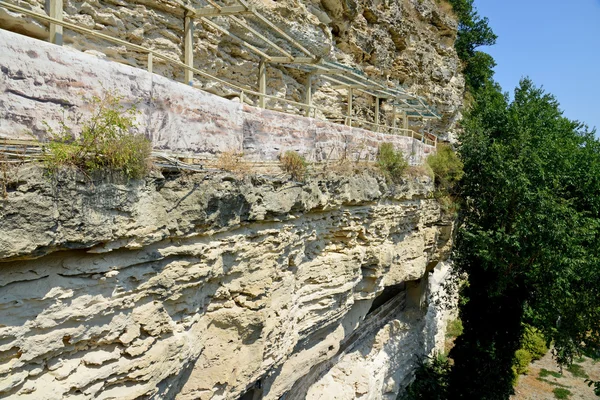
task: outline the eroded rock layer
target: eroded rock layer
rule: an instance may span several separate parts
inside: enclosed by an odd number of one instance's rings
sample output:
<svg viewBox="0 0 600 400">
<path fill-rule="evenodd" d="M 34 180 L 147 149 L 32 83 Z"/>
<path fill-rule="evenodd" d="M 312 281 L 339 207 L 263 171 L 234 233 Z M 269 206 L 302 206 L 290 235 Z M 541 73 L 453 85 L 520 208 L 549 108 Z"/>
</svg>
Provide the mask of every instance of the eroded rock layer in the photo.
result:
<svg viewBox="0 0 600 400">
<path fill-rule="evenodd" d="M 72 177 L 46 178 L 35 168 L 21 170 L 10 186 L 7 198 L 0 200 L 0 359 L 0 396 L 21 399 L 129 399 L 144 398 L 212 399 L 265 398 L 313 398 L 328 386 L 346 382 L 336 398 L 390 399 L 409 380 L 415 357 L 430 350 L 423 333 L 427 320 L 423 307 L 427 273 L 448 251 L 451 226 L 444 221 L 429 178 L 409 178 L 395 187 L 369 172 L 348 177 L 322 176 L 302 184 L 266 177 L 235 178 L 227 174 L 156 175 L 133 184 L 91 183 Z M 377 370 L 365 375 L 370 366 Z"/>
</svg>

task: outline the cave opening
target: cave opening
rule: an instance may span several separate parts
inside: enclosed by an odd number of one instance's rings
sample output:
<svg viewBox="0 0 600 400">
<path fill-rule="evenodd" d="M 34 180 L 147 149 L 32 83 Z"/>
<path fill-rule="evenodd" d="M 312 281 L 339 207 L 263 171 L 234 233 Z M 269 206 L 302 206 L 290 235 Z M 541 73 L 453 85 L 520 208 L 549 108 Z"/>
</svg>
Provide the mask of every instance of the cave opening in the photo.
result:
<svg viewBox="0 0 600 400">
<path fill-rule="evenodd" d="M 259 379 L 252 387 L 239 398 L 239 400 L 258 400 L 262 399 L 263 395 L 262 383 Z"/>
<path fill-rule="evenodd" d="M 402 282 L 396 285 L 386 286 L 381 294 L 375 298 L 373 302 L 371 307 L 367 313 L 367 316 L 372 313 L 378 309 L 390 300 L 406 290 L 406 282 Z"/>
</svg>

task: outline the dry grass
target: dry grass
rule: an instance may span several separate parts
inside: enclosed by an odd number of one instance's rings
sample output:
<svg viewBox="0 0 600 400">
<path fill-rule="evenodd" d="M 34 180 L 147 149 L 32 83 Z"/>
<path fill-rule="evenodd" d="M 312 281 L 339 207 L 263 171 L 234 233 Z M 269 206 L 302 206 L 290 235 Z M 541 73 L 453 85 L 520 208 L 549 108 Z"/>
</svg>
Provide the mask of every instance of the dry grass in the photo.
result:
<svg viewBox="0 0 600 400">
<path fill-rule="evenodd" d="M 358 163 L 347 159 L 343 159 L 336 162 L 329 163 L 324 167 L 326 171 L 332 172 L 338 175 L 347 176 L 351 176 L 355 175 L 359 173 L 361 169 Z"/>
<path fill-rule="evenodd" d="M 304 181 L 306 178 L 308 170 L 307 169 L 307 163 L 304 158 L 294 151 L 286 151 L 280 158 L 281 166 L 282 170 L 291 175 L 292 179 L 299 181 Z"/>
<path fill-rule="evenodd" d="M 245 176 L 251 173 L 251 165 L 243 160 L 243 153 L 232 151 L 227 151 L 219 154 L 219 155 L 215 164 L 216 168 L 218 168 L 235 174 L 239 176 Z"/>
<path fill-rule="evenodd" d="M 22 167 L 27 163 L 25 147 L 20 150 L 15 150 L 11 151 L 12 155 L 10 156 L 5 152 L 0 153 L 0 197 L 7 199 L 8 195 L 9 189 L 14 188 L 19 179 L 19 173 Z"/>
<path fill-rule="evenodd" d="M 411 178 L 415 178 L 428 177 L 432 179 L 434 179 L 434 173 L 430 166 L 427 164 L 423 164 L 425 165 L 411 166 L 407 167 L 405 171 L 405 175 Z"/>
<path fill-rule="evenodd" d="M 452 5 L 447 1 L 445 0 L 437 0 L 438 7 L 441 12 L 454 18 L 456 18 Z"/>
</svg>

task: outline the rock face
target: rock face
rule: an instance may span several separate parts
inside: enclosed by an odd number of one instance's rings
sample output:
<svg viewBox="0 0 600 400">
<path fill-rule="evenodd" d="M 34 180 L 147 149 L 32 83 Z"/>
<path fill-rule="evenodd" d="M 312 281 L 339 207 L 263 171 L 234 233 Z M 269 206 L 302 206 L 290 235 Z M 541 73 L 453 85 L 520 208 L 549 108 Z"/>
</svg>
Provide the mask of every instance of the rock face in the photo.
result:
<svg viewBox="0 0 600 400">
<path fill-rule="evenodd" d="M 409 92 L 423 96 L 444 116 L 430 128 L 442 137 L 453 132 L 462 102 L 464 80 L 460 72 L 461 65 L 453 46 L 457 25 L 447 2 L 432 0 L 286 0 L 280 1 L 257 0 L 249 2 L 268 18 L 315 55 L 352 67 L 360 67 L 367 75 L 395 85 L 403 84 Z M 148 1 L 92 0 L 65 2 L 64 19 L 85 27 L 153 49 L 178 60 L 183 60 L 184 14 L 175 1 Z M 233 39 L 198 20 L 194 32 L 194 66 L 215 76 L 256 90 L 259 56 Z M 146 68 L 147 56 L 110 43 L 73 32 L 66 32 L 64 45 L 140 68 Z M 306 73 L 278 64 L 270 64 L 267 73 L 267 94 L 303 102 Z M 321 117 L 344 114 L 346 92 L 336 90 L 325 80 L 314 77 L 314 102 L 323 109 Z M 0 8 L 0 28 L 43 39 L 48 37 L 47 24 Z M 235 35 L 245 38 L 264 51 L 266 44 L 232 21 L 222 17 L 214 20 Z M 357 94 L 355 101 L 356 115 L 373 121 L 375 100 L 371 95 Z M 290 43 L 265 28 L 253 17 L 243 16 L 241 20 L 254 27 L 288 51 L 292 50 Z M 238 96 L 231 89 L 202 79 L 196 75 L 194 83 L 206 91 L 230 97 Z M 183 81 L 183 70 L 155 59 L 154 71 L 168 78 Z M 16 4 L 44 14 L 44 0 L 12 0 Z M 392 116 L 390 107 L 384 102 L 381 111 L 381 119 L 388 122 Z M 207 3 L 200 0 L 190 0 L 189 4 L 194 7 L 205 7 Z M 256 98 L 249 97 L 247 101 L 256 102 Z"/>
<path fill-rule="evenodd" d="M 98 182 L 93 185 L 76 177 L 45 177 L 34 167 L 21 170 L 9 187 L 7 198 L 0 200 L 0 383 L 0 396 L 21 399 L 172 399 L 282 399 L 319 398 L 319 393 L 336 393 L 332 399 L 392 399 L 408 381 L 417 356 L 431 351 L 425 305 L 427 273 L 448 254 L 451 225 L 443 219 L 438 203 L 433 198 L 430 178 L 407 178 L 403 185 L 391 186 L 368 171 L 348 177 L 328 175 L 312 178 L 304 184 L 259 176 L 235 178 L 227 174 L 160 175 L 129 184 Z"/>
<path fill-rule="evenodd" d="M 368 169 L 351 175 L 322 173 L 304 183 L 256 175 L 242 178 L 225 173 L 170 174 L 157 172 L 145 180 L 126 183 L 106 180 L 92 183 L 76 175 L 47 177 L 35 166 L 13 170 L 4 198 L 0 196 L 0 397 L 23 399 L 342 399 L 394 399 L 410 380 L 417 357 L 438 347 L 446 316 L 428 306 L 428 277 L 449 252 L 452 227 L 434 198 L 431 178 L 406 178 L 401 184 L 391 185 Z M 138 129 L 153 140 L 154 148 L 207 156 L 223 151 L 242 151 L 250 160 L 273 161 L 282 150 L 295 149 L 316 162 L 344 157 L 372 160 L 379 144 L 389 140 L 419 163 L 432 149 L 419 141 L 256 108 L 252 95 L 243 106 L 230 90 L 195 77 L 194 84 L 204 92 L 181 84 L 183 72 L 155 59 L 153 70 L 162 76 L 145 72 L 146 56 L 68 31 L 62 48 L 18 35 L 47 38 L 47 25 L 0 7 L 0 29 L 0 54 L 0 137 L 20 138 L 45 135 L 44 121 L 56 127 L 64 109 L 68 116 L 89 113 L 88 97 L 111 88 L 130 104 L 137 102 L 141 111 Z M 360 66 L 367 74 L 426 97 L 444 115 L 434 128 L 438 134 L 451 133 L 459 111 L 464 83 L 453 47 L 456 25 L 443 0 L 381 0 L 263 1 L 252 4 L 314 54 L 350 66 Z M 87 1 L 66 1 L 64 19 L 156 50 L 175 59 L 182 59 L 183 13 L 174 1 Z M 257 87 L 258 57 L 233 40 L 198 22 L 194 34 L 194 66 L 237 84 Z M 268 68 L 267 93 L 302 102 L 306 74 L 272 63 Z M 344 112 L 346 93 L 315 77 L 314 100 L 321 108 L 319 118 Z M 356 95 L 356 115 L 373 119 L 373 97 Z M 15 4 L 44 13 L 42 0 L 14 0 Z M 244 35 L 239 26 L 216 20 L 235 34 Z M 382 119 L 389 122 L 391 109 L 383 103 Z M 285 48 L 286 44 L 271 33 L 269 37 Z M 204 1 L 192 0 L 192 7 L 204 6 Z M 245 21 L 255 27 L 257 21 L 245 16 Z"/>
</svg>

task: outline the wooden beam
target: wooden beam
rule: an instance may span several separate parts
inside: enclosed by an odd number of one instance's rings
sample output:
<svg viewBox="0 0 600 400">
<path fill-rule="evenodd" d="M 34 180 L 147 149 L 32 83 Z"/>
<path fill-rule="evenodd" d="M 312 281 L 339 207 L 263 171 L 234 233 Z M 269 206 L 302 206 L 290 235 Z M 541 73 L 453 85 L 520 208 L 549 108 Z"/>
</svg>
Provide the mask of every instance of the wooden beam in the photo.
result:
<svg viewBox="0 0 600 400">
<path fill-rule="evenodd" d="M 272 57 L 270 61 L 272 63 L 291 64 L 289 63 L 298 64 L 314 64 L 319 61 L 316 59 L 311 58 L 307 57 L 293 57 L 292 59 L 285 57 Z"/>
<path fill-rule="evenodd" d="M 191 14 L 192 15 L 194 15 L 196 11 L 194 8 L 188 5 L 181 0 L 172 0 L 173 2 L 179 6 L 185 11 Z"/>
<path fill-rule="evenodd" d="M 152 73 L 153 71 L 153 55 L 152 53 L 148 53 L 148 68 L 147 66 L 148 72 Z"/>
<path fill-rule="evenodd" d="M 353 94 L 353 90 L 352 88 L 348 88 L 347 99 L 347 111 L 348 121 L 347 125 L 351 127 L 352 125 L 352 110 Z"/>
<path fill-rule="evenodd" d="M 379 100 L 380 99 L 379 97 L 375 97 L 375 131 L 378 132 L 379 130 L 379 105 L 380 107 Z"/>
<path fill-rule="evenodd" d="M 253 15 L 278 33 L 283 37 L 289 41 L 300 50 L 312 59 L 317 59 L 313 54 L 294 39 L 278 27 L 265 17 L 259 13 L 255 10 L 252 10 Z"/>
<path fill-rule="evenodd" d="M 221 9 L 222 7 L 213 0 L 207 0 L 208 3 L 217 9 Z"/>
<path fill-rule="evenodd" d="M 193 58 L 193 35 L 194 21 L 191 14 L 186 11 L 184 15 L 184 63 L 188 66 L 192 68 L 194 67 Z M 186 69 L 184 79 L 186 84 L 193 85 L 193 71 L 189 69 Z"/>
<path fill-rule="evenodd" d="M 272 57 L 250 44 L 246 41 L 231 33 L 226 29 L 220 26 L 204 17 L 200 17 L 201 21 L 205 23 L 215 29 L 242 43 L 242 44 L 261 56 L 263 58 L 270 61 Z"/>
<path fill-rule="evenodd" d="M 408 116 L 406 112 L 403 112 L 402 116 L 403 120 L 403 129 L 409 129 L 408 118 Z"/>
<path fill-rule="evenodd" d="M 359 91 L 365 87 L 363 85 L 351 84 L 342 84 L 344 83 L 337 85 L 332 85 L 331 88 L 336 89 L 344 89 L 344 90 L 348 88 L 358 89 Z M 328 77 L 324 77 L 326 76 L 322 77 L 327 80 L 331 80 L 333 83 L 333 79 L 335 79 L 336 78 L 331 79 Z M 380 96 L 380 98 L 384 98 L 382 97 Z M 341 81 L 336 81 L 339 82 Z"/>
<path fill-rule="evenodd" d="M 310 117 L 311 108 L 312 104 L 312 74 L 308 74 L 307 77 L 305 85 L 305 103 L 307 104 L 306 115 L 308 117 Z"/>
<path fill-rule="evenodd" d="M 381 95 L 366 89 L 364 85 L 360 85 L 348 84 L 341 81 L 337 79 L 327 75 L 321 75 L 322 78 L 329 81 L 340 84 L 340 86 L 335 86 L 332 88 L 344 88 L 342 89 L 351 88 L 355 89 L 358 91 L 369 95 L 374 97 L 387 98 L 387 97 Z"/>
<path fill-rule="evenodd" d="M 361 88 L 365 89 L 365 85 L 357 84 L 349 84 L 342 81 L 338 79 L 325 74 L 319 74 L 323 79 L 336 83 L 344 87 L 345 88 L 357 88 L 357 89 Z"/>
<path fill-rule="evenodd" d="M 63 44 L 63 26 L 58 24 L 50 23 L 49 32 L 49 41 L 54 44 L 61 45 Z M 48 15 L 51 17 L 61 21 L 63 20 L 63 0 L 49 0 Z"/>
<path fill-rule="evenodd" d="M 266 95 L 266 73 L 267 68 L 266 61 L 262 58 L 259 64 L 259 93 L 260 91 L 261 95 L 259 98 L 259 108 L 265 108 L 266 100 L 264 95 Z"/>
<path fill-rule="evenodd" d="M 291 61 L 294 59 L 294 56 L 273 42 L 240 19 L 234 16 L 229 16 L 234 22 L 243 27 L 271 46 L 272 48 L 276 50 L 282 54 Z"/>
<path fill-rule="evenodd" d="M 245 15 L 252 14 L 252 11 L 243 6 L 234 6 L 222 7 L 219 9 L 212 7 L 206 7 L 195 10 L 198 16 L 209 17 L 223 16 L 240 15 Z"/>
</svg>

